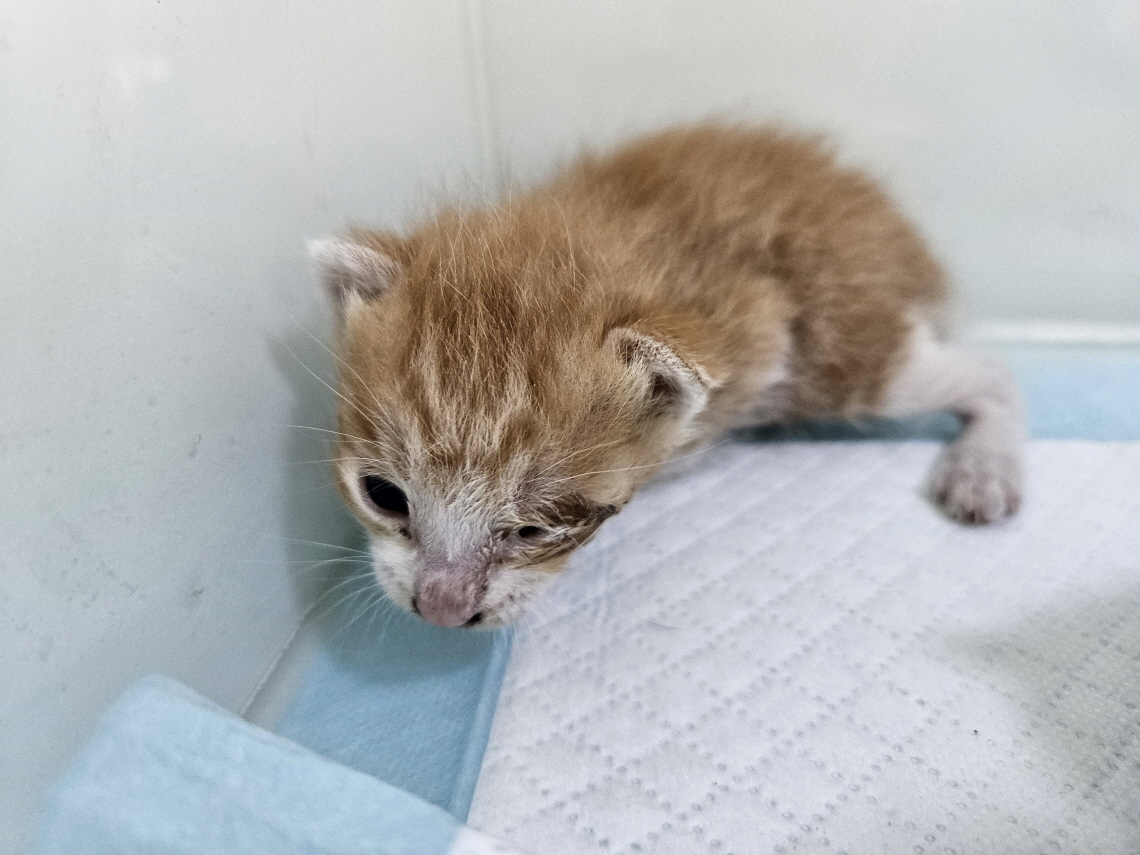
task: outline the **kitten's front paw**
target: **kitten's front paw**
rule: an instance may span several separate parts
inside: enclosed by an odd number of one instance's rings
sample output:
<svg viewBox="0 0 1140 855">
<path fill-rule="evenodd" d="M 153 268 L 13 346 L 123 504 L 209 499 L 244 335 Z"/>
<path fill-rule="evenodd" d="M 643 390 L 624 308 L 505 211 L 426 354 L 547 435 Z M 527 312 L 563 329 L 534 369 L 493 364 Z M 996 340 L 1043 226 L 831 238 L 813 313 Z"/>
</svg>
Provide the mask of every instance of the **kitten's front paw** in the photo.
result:
<svg viewBox="0 0 1140 855">
<path fill-rule="evenodd" d="M 952 444 L 945 449 L 932 474 L 930 489 L 932 498 L 950 517 L 963 523 L 982 524 L 994 522 L 1016 512 L 1022 502 L 1022 476 L 1020 460 L 1016 455 L 1001 451 L 969 445 Z"/>
</svg>

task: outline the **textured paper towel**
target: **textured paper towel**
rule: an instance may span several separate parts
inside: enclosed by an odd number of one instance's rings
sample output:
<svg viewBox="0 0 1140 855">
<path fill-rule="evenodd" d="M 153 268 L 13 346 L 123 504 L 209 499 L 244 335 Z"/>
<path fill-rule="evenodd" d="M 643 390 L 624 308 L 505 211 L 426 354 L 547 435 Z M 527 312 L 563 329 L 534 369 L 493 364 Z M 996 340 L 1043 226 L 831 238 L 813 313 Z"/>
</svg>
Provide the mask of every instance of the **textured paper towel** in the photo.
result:
<svg viewBox="0 0 1140 855">
<path fill-rule="evenodd" d="M 918 442 L 729 445 L 714 449 L 697 471 L 645 491 L 587 548 L 517 636 L 469 822 L 531 851 L 554 853 L 891 853 L 1140 853 L 1140 443 L 1035 442 L 1029 450 L 1029 494 L 1021 516 L 999 527 L 966 529 L 944 520 L 918 494 L 937 446 Z"/>
</svg>

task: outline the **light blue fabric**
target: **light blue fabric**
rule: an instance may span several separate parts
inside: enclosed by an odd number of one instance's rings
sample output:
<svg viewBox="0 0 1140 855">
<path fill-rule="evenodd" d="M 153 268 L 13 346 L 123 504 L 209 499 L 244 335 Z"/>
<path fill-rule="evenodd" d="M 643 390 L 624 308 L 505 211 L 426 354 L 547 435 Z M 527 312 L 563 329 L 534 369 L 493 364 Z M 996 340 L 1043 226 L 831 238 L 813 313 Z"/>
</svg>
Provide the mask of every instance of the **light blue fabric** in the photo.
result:
<svg viewBox="0 0 1140 855">
<path fill-rule="evenodd" d="M 1027 402 L 1031 436 L 1044 439 L 1080 439 L 1106 441 L 1140 440 L 1140 348 L 1009 347 L 1001 354 L 1017 377 Z"/>
<path fill-rule="evenodd" d="M 278 726 L 278 733 L 335 760 L 408 790 L 464 819 L 470 806 L 510 648 L 510 633 L 440 629 L 392 608 L 381 616 L 362 614 L 349 593 L 345 595 L 347 606 L 332 619 L 332 627 L 301 692 Z M 375 585 L 367 573 L 356 584 Z"/>
<path fill-rule="evenodd" d="M 498 691 L 509 654 L 509 637 L 457 630 L 436 630 L 404 615 L 361 621 L 350 607 L 330 636 L 302 691 L 280 725 L 279 732 L 332 758 L 401 786 L 465 819 L 488 735 Z M 1019 347 L 1001 347 L 999 354 L 1013 370 L 1025 394 L 1031 436 L 1042 439 L 1140 440 L 1140 349 L 1129 348 Z M 796 439 L 950 439 L 958 430 L 955 418 L 945 415 L 895 422 L 873 420 L 853 425 L 811 425 L 742 432 L 742 441 L 780 441 Z"/>
<path fill-rule="evenodd" d="M 135 684 L 108 710 L 94 735 L 52 796 L 34 855 L 319 855 L 446 855 L 460 827 L 450 814 L 390 785 L 337 764 L 248 723 L 165 677 L 148 677 Z"/>
</svg>

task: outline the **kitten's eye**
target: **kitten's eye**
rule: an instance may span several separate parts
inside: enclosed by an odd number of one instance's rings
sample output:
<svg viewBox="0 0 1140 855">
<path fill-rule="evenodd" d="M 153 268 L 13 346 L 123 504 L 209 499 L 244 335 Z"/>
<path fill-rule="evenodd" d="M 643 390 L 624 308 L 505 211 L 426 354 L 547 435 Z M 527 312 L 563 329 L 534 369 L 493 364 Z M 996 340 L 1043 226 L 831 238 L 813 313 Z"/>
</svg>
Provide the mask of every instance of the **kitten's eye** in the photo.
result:
<svg viewBox="0 0 1140 855">
<path fill-rule="evenodd" d="M 390 513 L 407 516 L 409 512 L 407 497 L 401 489 L 394 484 L 378 476 L 365 474 L 362 478 L 362 486 L 369 499 L 377 508 Z"/>
<path fill-rule="evenodd" d="M 516 530 L 516 534 L 523 540 L 532 540 L 542 536 L 546 533 L 545 529 L 541 527 L 533 525 L 527 525 L 521 527 Z"/>
</svg>

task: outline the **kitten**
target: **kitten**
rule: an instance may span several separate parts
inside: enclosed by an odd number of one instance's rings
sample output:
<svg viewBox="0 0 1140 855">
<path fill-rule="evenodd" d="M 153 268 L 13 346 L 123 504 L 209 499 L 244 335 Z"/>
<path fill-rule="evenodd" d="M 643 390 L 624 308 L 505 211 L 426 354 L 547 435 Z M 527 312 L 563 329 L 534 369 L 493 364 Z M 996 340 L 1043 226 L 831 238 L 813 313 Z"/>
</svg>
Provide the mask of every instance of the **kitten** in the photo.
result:
<svg viewBox="0 0 1140 855">
<path fill-rule="evenodd" d="M 951 517 L 971 523 L 991 522 L 1015 511 L 1020 503 L 1022 419 L 1018 393 L 1002 368 L 944 342 L 939 330 L 948 295 L 943 276 L 922 241 L 881 189 L 856 171 L 839 167 L 817 141 L 772 130 L 703 126 L 658 133 L 603 157 L 585 156 L 545 186 L 484 210 L 443 212 L 405 237 L 369 231 L 311 243 L 311 255 L 341 314 L 338 487 L 370 535 L 377 579 L 394 601 L 439 626 L 498 626 L 518 618 L 532 598 L 661 465 L 738 426 L 795 419 L 900 416 L 949 409 L 963 418 L 962 434 L 946 448 L 931 479 L 933 496 Z"/>
</svg>

